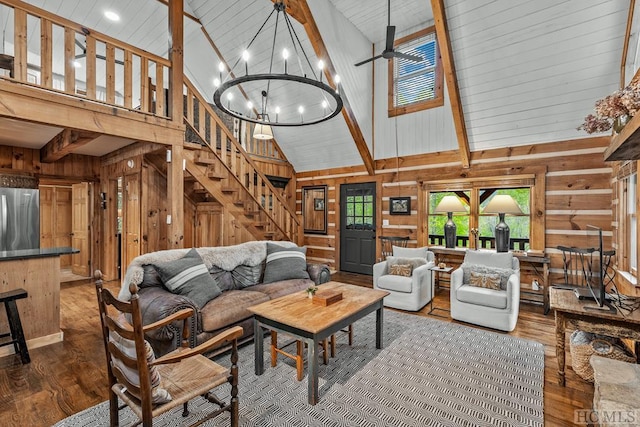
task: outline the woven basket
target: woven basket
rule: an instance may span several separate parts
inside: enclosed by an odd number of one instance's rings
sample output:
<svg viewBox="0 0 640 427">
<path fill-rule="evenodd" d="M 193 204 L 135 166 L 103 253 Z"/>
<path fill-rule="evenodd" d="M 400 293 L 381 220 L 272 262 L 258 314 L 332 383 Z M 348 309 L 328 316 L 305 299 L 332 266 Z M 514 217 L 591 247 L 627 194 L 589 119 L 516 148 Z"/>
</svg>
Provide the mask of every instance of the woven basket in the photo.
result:
<svg viewBox="0 0 640 427">
<path fill-rule="evenodd" d="M 635 363 L 635 357 L 629 352 L 621 341 L 617 338 L 594 334 L 576 330 L 570 335 L 570 352 L 572 360 L 572 368 L 580 377 L 589 382 L 594 383 L 594 378 L 593 369 L 590 363 L 591 356 L 594 355 L 627 362 Z"/>
</svg>

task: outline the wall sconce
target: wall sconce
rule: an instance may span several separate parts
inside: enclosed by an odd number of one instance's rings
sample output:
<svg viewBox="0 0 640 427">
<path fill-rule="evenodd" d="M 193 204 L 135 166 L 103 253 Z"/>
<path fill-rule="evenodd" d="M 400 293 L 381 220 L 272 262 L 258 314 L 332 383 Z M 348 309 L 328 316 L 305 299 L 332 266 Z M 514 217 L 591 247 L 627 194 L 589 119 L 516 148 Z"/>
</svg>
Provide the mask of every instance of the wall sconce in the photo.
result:
<svg viewBox="0 0 640 427">
<path fill-rule="evenodd" d="M 166 161 L 167 163 L 171 163 L 172 159 L 172 153 L 170 149 L 166 150 Z"/>
</svg>

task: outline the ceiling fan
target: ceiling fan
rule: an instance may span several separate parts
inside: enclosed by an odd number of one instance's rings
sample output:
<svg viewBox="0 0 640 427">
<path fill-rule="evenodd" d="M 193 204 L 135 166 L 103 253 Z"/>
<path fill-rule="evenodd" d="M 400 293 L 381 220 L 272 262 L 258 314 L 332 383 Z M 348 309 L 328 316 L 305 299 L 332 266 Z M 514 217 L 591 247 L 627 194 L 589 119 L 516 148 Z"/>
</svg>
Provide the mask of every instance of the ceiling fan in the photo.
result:
<svg viewBox="0 0 640 427">
<path fill-rule="evenodd" d="M 386 34 L 385 48 L 382 53 L 366 60 L 356 63 L 355 66 L 359 66 L 375 60 L 379 58 L 391 59 L 392 58 L 400 58 L 416 62 L 424 61 L 422 57 L 415 55 L 408 54 L 394 50 L 394 40 L 396 27 L 390 24 L 390 15 L 391 11 L 390 4 L 390 0 L 388 0 L 388 22 Z"/>
</svg>

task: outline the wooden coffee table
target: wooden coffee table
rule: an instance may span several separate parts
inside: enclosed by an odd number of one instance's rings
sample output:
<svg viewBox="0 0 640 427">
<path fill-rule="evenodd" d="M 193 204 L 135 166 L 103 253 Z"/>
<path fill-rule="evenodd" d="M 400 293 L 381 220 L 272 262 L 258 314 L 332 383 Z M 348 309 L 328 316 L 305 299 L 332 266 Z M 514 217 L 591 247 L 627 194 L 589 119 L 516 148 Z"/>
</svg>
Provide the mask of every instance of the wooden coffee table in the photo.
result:
<svg viewBox="0 0 640 427">
<path fill-rule="evenodd" d="M 273 331 L 285 333 L 307 343 L 308 385 L 308 403 L 314 405 L 318 402 L 318 360 L 317 355 L 318 343 L 370 313 L 376 310 L 376 348 L 383 348 L 383 298 L 389 294 L 388 292 L 336 282 L 329 282 L 319 286 L 321 290 L 335 290 L 343 293 L 343 299 L 326 307 L 314 304 L 304 291 L 299 292 L 256 305 L 248 308 L 254 315 L 255 374 L 260 376 L 264 371 L 264 334 L 263 327 Z"/>
</svg>

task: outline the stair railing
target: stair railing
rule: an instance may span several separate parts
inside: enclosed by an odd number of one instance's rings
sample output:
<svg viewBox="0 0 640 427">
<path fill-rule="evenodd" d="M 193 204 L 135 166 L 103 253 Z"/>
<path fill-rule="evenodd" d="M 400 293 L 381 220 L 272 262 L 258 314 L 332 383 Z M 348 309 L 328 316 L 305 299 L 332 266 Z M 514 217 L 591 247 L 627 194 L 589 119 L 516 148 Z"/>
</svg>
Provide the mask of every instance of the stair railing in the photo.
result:
<svg viewBox="0 0 640 427">
<path fill-rule="evenodd" d="M 296 242 L 299 225 L 299 221 L 295 212 L 288 204 L 253 161 L 250 156 L 215 112 L 210 104 L 206 102 L 194 85 L 185 76 L 186 105 L 185 112 L 185 122 L 195 130 L 200 137 L 253 199 L 274 225 L 290 240 Z"/>
</svg>

